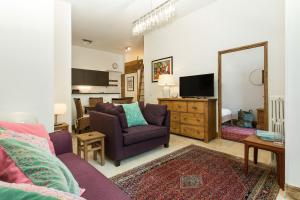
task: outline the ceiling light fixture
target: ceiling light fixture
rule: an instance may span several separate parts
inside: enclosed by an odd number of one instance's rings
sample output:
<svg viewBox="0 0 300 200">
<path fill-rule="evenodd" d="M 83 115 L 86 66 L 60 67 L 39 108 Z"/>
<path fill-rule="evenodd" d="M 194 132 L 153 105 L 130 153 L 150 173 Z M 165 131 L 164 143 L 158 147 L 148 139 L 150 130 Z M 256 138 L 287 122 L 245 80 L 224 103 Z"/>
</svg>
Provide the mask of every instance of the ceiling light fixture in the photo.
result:
<svg viewBox="0 0 300 200">
<path fill-rule="evenodd" d="M 130 51 L 131 49 L 131 47 L 129 46 L 125 48 L 125 51 L 126 53 Z"/>
<path fill-rule="evenodd" d="M 132 31 L 133 35 L 144 35 L 144 33 L 154 29 L 155 28 L 161 25 L 170 21 L 175 15 L 176 8 L 175 7 L 175 0 L 167 0 L 167 1 L 163 3 L 140 18 L 133 22 L 133 27 Z"/>
<path fill-rule="evenodd" d="M 91 40 L 86 39 L 82 39 L 82 40 L 85 45 L 89 45 L 92 44 L 93 41 Z"/>
</svg>

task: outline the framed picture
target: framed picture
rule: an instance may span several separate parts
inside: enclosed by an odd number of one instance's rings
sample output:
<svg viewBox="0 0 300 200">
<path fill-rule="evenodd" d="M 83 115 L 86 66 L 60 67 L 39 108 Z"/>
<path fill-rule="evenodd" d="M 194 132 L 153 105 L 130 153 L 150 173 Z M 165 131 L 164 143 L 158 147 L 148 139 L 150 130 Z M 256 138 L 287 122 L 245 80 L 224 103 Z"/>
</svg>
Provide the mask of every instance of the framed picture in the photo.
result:
<svg viewBox="0 0 300 200">
<path fill-rule="evenodd" d="M 152 82 L 157 82 L 160 74 L 173 74 L 173 57 L 171 56 L 172 57 L 168 57 L 152 61 Z"/>
<path fill-rule="evenodd" d="M 127 91 L 134 91 L 134 76 L 129 76 L 131 77 L 127 77 Z"/>
</svg>

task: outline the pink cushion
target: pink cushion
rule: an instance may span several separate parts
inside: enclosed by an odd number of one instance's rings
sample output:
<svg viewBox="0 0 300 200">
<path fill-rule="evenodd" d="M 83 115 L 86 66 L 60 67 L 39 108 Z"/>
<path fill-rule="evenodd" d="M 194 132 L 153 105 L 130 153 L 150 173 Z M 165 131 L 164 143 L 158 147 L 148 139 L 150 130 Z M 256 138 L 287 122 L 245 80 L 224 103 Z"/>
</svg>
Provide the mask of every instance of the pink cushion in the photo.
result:
<svg viewBox="0 0 300 200">
<path fill-rule="evenodd" d="M 11 130 L 17 132 L 26 134 L 30 134 L 41 137 L 46 138 L 48 142 L 51 152 L 55 155 L 55 152 L 53 144 L 51 140 L 50 139 L 49 135 L 46 130 L 42 124 L 32 124 L 18 123 L 14 123 L 10 122 L 0 121 L 0 127 Z"/>
<path fill-rule="evenodd" d="M 0 145 L 0 159 L 1 163 L 0 168 L 0 180 L 5 181 L 11 183 L 25 183 L 32 184 L 32 181 L 16 166 L 14 161 L 12 160 L 11 159 L 2 148 Z"/>
</svg>

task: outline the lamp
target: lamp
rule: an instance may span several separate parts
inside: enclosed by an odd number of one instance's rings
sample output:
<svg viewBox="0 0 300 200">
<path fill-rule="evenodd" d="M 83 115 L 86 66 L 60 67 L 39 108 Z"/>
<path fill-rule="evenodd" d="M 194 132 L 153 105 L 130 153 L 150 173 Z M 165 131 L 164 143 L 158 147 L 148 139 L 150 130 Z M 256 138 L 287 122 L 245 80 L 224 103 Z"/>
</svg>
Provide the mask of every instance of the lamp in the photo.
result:
<svg viewBox="0 0 300 200">
<path fill-rule="evenodd" d="M 160 76 L 159 74 L 158 85 L 163 86 L 164 86 L 163 91 L 163 95 L 164 97 L 168 97 L 169 99 L 170 95 L 170 86 L 175 86 L 176 84 L 174 78 L 172 74 L 161 74 Z"/>
<path fill-rule="evenodd" d="M 54 104 L 54 109 L 55 121 L 55 125 L 59 125 L 62 123 L 58 123 L 57 119 L 58 117 L 58 115 L 64 115 L 66 112 L 66 104 L 60 103 L 56 103 L 58 104 Z"/>
</svg>

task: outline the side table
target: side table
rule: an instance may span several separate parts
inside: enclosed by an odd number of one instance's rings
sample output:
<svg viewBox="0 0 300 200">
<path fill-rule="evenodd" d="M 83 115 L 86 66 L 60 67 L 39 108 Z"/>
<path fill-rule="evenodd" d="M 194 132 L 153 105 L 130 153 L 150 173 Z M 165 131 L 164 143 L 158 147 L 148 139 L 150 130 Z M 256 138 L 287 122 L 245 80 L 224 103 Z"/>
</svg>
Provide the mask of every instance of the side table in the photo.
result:
<svg viewBox="0 0 300 200">
<path fill-rule="evenodd" d="M 54 126 L 54 130 L 57 131 L 63 130 L 68 131 L 69 127 L 70 126 L 66 123 L 65 122 L 55 125 Z"/>
<path fill-rule="evenodd" d="M 258 149 L 262 149 L 268 151 L 270 151 L 276 154 L 277 166 L 277 177 L 278 183 L 281 189 L 284 190 L 285 182 L 285 148 L 286 147 L 273 144 L 273 142 L 270 142 L 259 139 L 256 135 L 251 135 L 244 139 L 243 142 L 245 146 L 244 165 L 244 169 L 246 176 L 248 173 L 248 168 L 249 152 L 249 148 L 252 147 L 254 148 L 254 163 L 257 164 L 258 150 Z"/>
<path fill-rule="evenodd" d="M 105 135 L 99 132 L 95 131 L 94 132 L 90 132 L 78 135 L 77 136 L 77 152 L 80 157 L 81 155 L 81 150 L 84 154 L 84 159 L 87 160 L 88 160 L 88 152 L 92 151 L 94 155 L 94 160 L 98 161 L 97 160 L 97 155 L 98 153 L 101 158 L 101 162 L 99 163 L 103 166 L 105 163 L 105 148 L 104 143 Z"/>
</svg>

